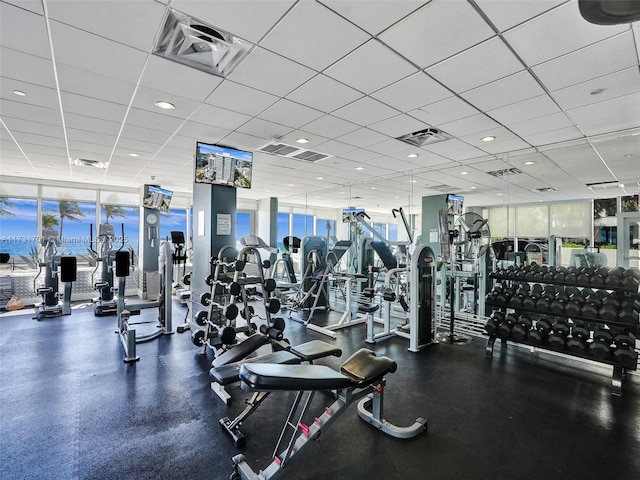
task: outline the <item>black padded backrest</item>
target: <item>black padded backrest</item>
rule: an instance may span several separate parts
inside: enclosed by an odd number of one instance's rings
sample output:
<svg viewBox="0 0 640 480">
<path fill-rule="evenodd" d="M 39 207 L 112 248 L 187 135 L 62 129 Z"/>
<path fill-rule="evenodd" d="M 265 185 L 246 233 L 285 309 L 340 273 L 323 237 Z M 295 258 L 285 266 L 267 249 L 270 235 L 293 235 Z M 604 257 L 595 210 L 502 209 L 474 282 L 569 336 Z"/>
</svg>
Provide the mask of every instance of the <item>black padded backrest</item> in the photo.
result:
<svg viewBox="0 0 640 480">
<path fill-rule="evenodd" d="M 284 237 L 283 242 L 285 249 L 290 250 L 290 249 L 295 253 L 300 248 L 301 244 L 301 239 L 298 237 L 291 237 L 287 236 L 289 237 Z"/>
<path fill-rule="evenodd" d="M 171 243 L 176 244 L 183 244 L 185 243 L 185 239 L 184 234 L 182 231 L 172 231 L 170 232 L 171 238 Z"/>
<path fill-rule="evenodd" d="M 397 260 L 388 245 L 382 242 L 378 241 L 372 241 L 371 245 L 382 262 L 387 270 L 397 268 L 398 264 Z"/>
<path fill-rule="evenodd" d="M 350 377 L 360 385 L 367 385 L 383 377 L 388 373 L 394 373 L 397 369 L 397 363 L 393 360 L 385 356 L 377 357 L 373 351 L 364 348 L 359 350 L 346 360 L 340 368 L 341 373 Z"/>
<path fill-rule="evenodd" d="M 63 282 L 72 282 L 76 281 L 77 273 L 77 258 L 74 256 L 62 256 L 60 260 L 60 280 Z"/>
<path fill-rule="evenodd" d="M 256 350 L 270 341 L 269 336 L 261 333 L 255 333 L 234 347 L 228 350 L 213 360 L 212 367 L 216 368 L 224 365 L 242 360 L 250 354 L 256 351 Z"/>
<path fill-rule="evenodd" d="M 9 262 L 10 258 L 10 254 L 8 253 L 0 253 L 0 264 L 4 264 Z"/>
<path fill-rule="evenodd" d="M 129 262 L 130 258 L 129 255 L 129 251 L 117 251 L 115 255 L 115 262 L 116 266 L 115 273 L 116 277 L 124 277 L 129 276 Z"/>
</svg>

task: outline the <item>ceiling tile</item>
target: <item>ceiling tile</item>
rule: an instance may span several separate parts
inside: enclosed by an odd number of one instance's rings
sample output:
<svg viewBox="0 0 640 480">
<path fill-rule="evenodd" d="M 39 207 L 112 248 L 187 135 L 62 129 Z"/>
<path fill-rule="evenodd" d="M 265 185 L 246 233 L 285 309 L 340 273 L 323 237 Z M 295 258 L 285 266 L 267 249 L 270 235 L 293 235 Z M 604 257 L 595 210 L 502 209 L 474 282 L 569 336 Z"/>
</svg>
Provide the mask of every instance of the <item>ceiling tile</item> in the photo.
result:
<svg viewBox="0 0 640 480">
<path fill-rule="evenodd" d="M 260 47 L 256 47 L 249 54 L 231 74 L 228 78 L 239 83 L 279 96 L 285 96 L 302 83 L 308 80 L 316 74 L 310 69 Z"/>
<path fill-rule="evenodd" d="M 219 85 L 205 103 L 224 108 L 244 114 L 253 116 L 258 114 L 263 111 L 278 100 L 277 96 L 266 93 L 262 91 L 233 82 L 229 80 L 225 80 L 221 85 Z"/>
<path fill-rule="evenodd" d="M 369 146 L 386 140 L 387 136 L 367 128 L 361 128 L 345 135 L 338 137 L 339 141 L 349 145 L 364 148 Z M 341 153 L 345 153 L 353 148 L 352 146 L 351 149 L 340 152 Z"/>
<path fill-rule="evenodd" d="M 253 117 L 219 107 L 215 107 L 211 105 L 203 104 L 193 113 L 189 116 L 189 120 L 229 130 L 233 130 L 238 128 Z"/>
<path fill-rule="evenodd" d="M 405 16 L 422 6 L 426 0 L 404 0 L 400 2 L 395 1 L 391 2 L 387 0 L 319 0 L 324 4 L 341 15 L 345 17 L 374 36 L 378 34 Z"/>
<path fill-rule="evenodd" d="M 422 147 L 422 149 L 432 152 L 449 159 L 458 161 L 485 156 L 486 153 L 456 138 L 428 145 Z"/>
<path fill-rule="evenodd" d="M 605 26 L 592 24 L 584 20 L 580 14 L 576 2 L 568 2 L 563 5 L 544 14 L 505 33 L 504 37 L 526 63 L 530 66 L 534 66 L 543 62 L 574 51 L 629 29 L 628 25 Z"/>
<path fill-rule="evenodd" d="M 317 148 L 319 151 L 336 156 L 338 156 L 342 154 L 353 150 L 355 146 L 340 141 L 334 140 L 330 140 L 318 145 Z"/>
<path fill-rule="evenodd" d="M 469 3 L 460 1 L 452 1 L 434 0 L 382 33 L 379 37 L 382 41 L 420 67 L 425 68 L 493 36 L 494 32 Z"/>
<path fill-rule="evenodd" d="M 164 58 L 154 55 L 150 56 L 143 75 L 140 81 L 140 84 L 155 90 L 177 94 L 183 97 L 198 101 L 204 101 L 211 93 L 223 80 L 222 78 L 182 64 L 168 60 Z"/>
<path fill-rule="evenodd" d="M 370 97 L 364 97 L 348 105 L 333 112 L 334 115 L 362 126 L 366 126 L 379 121 L 389 118 L 398 114 L 398 111 Z"/>
<path fill-rule="evenodd" d="M 324 71 L 324 74 L 349 85 L 367 94 L 374 92 L 416 72 L 418 70 L 404 59 L 377 40 L 372 39 Z"/>
<path fill-rule="evenodd" d="M 532 135 L 540 133 L 549 132 L 564 128 L 573 127 L 573 123 L 562 111 L 557 113 L 521 122 L 510 124 L 510 130 L 520 136 Z"/>
<path fill-rule="evenodd" d="M 579 126 L 584 123 L 596 120 L 601 120 L 627 114 L 640 114 L 640 93 L 636 93 L 629 95 L 623 96 L 597 103 L 569 110 L 567 112 L 571 117 Z M 637 125 L 640 125 L 639 121 Z"/>
<path fill-rule="evenodd" d="M 463 94 L 462 97 L 479 109 L 486 111 L 491 110 L 543 94 L 544 91 L 528 71 L 523 71 L 469 91 Z"/>
<path fill-rule="evenodd" d="M 92 72 L 73 66 L 58 64 L 57 69 L 59 82 L 61 91 L 73 93 L 126 106 L 130 103 L 136 88 L 136 84 L 120 80 L 101 74 Z"/>
<path fill-rule="evenodd" d="M 439 126 L 443 131 L 453 136 L 460 137 L 490 129 L 496 128 L 500 125 L 484 114 L 476 114 L 456 121 L 444 124 Z"/>
<path fill-rule="evenodd" d="M 324 114 L 319 111 L 286 99 L 282 99 L 277 102 L 260 114 L 259 118 L 294 128 L 298 128 L 317 119 Z"/>
<path fill-rule="evenodd" d="M 2 113 L 2 117 L 10 128 L 10 122 L 12 118 L 26 120 L 31 120 L 36 119 L 40 122 L 55 125 L 61 125 L 61 117 L 59 109 L 40 107 L 42 106 L 32 105 L 12 100 L 1 99 L 0 102 L 0 110 Z"/>
<path fill-rule="evenodd" d="M 56 22 L 51 22 L 51 33 L 56 62 L 78 67 L 96 73 L 133 83 L 137 83 L 148 56 L 145 52 L 136 49 L 78 29 Z M 104 59 L 117 59 L 118 68 L 113 68 L 113 63 Z"/>
<path fill-rule="evenodd" d="M 635 93 L 640 92 L 640 72 L 637 66 L 630 68 L 569 87 L 552 92 L 552 96 L 561 107 L 566 110 L 601 102 L 614 98 Z M 599 90 L 603 91 L 598 94 L 592 94 L 590 93 Z"/>
<path fill-rule="evenodd" d="M 288 100 L 289 99 L 327 113 L 331 112 L 362 97 L 362 93 L 320 73 L 287 95 Z"/>
<path fill-rule="evenodd" d="M 541 64 L 533 68 L 533 72 L 541 80 L 548 90 L 553 91 L 592 79 L 636 65 L 638 61 L 633 36 L 630 31 L 615 36 L 576 51 Z"/>
<path fill-rule="evenodd" d="M 98 117 L 105 120 L 121 123 L 124 119 L 127 111 L 126 105 L 122 105 L 112 102 L 104 101 L 88 97 L 62 92 L 61 95 L 61 100 L 65 113 L 74 113 L 94 117 Z"/>
<path fill-rule="evenodd" d="M 33 55 L 26 54 L 10 49 L 2 47 L 0 50 L 0 73 L 2 76 L 3 89 L 8 84 L 12 85 L 12 89 L 19 89 L 26 92 L 29 88 L 29 84 L 52 88 L 56 88 L 55 78 L 53 74 L 53 70 L 50 60 Z"/>
<path fill-rule="evenodd" d="M 583 138 L 584 136 L 581 131 L 575 127 L 571 126 L 541 133 L 527 134 L 520 134 L 521 138 L 533 146 L 540 147 L 567 141 Z"/>
<path fill-rule="evenodd" d="M 359 128 L 359 126 L 345 120 L 329 115 L 325 115 L 325 116 L 306 125 L 305 124 L 304 130 L 329 138 L 336 138 L 346 134 Z"/>
<path fill-rule="evenodd" d="M 432 126 L 437 126 L 480 113 L 479 111 L 464 100 L 457 97 L 450 97 L 423 107 L 418 110 L 413 110 L 408 113 L 415 117 Z"/>
<path fill-rule="evenodd" d="M 291 132 L 292 128 L 290 127 L 267 121 L 258 118 L 254 118 L 237 129 L 239 132 L 268 140 L 272 139 L 276 139 Z"/>
<path fill-rule="evenodd" d="M 544 94 L 533 98 L 488 111 L 488 115 L 501 123 L 506 124 L 520 122 L 543 116 L 549 115 L 555 113 L 560 112 L 560 108 L 557 105 L 548 95 Z"/>
<path fill-rule="evenodd" d="M 172 7 L 209 24 L 227 31 L 255 44 L 261 39 L 296 2 L 296 0 L 245 0 L 241 1 L 233 0 L 217 0 L 213 2 L 198 0 L 173 0 Z"/>
<path fill-rule="evenodd" d="M 378 91 L 372 94 L 371 96 L 403 112 L 405 112 L 433 103 L 451 96 L 451 92 L 423 72 L 418 72 L 410 76 Z"/>
<path fill-rule="evenodd" d="M 454 91 L 460 93 L 491 82 L 525 69 L 523 65 L 499 37 L 494 37 L 474 47 L 464 51 L 428 69 L 428 73 Z M 461 75 L 461 72 L 473 72 L 473 75 Z"/>
<path fill-rule="evenodd" d="M 166 7 L 158 2 L 150 1 L 117 2 L 105 1 L 79 2 L 75 0 L 57 0 L 47 2 L 47 8 L 51 19 L 136 48 L 147 51 L 153 47 L 155 35 L 158 31 L 166 11 Z"/>
<path fill-rule="evenodd" d="M 371 38 L 354 25 L 320 4 L 315 2 L 299 2 L 267 35 L 260 43 L 261 46 L 320 72 Z"/>
<path fill-rule="evenodd" d="M 374 123 L 369 126 L 372 130 L 394 137 L 398 137 L 409 133 L 414 132 L 428 128 L 428 125 L 411 116 L 403 114 Z"/>
<path fill-rule="evenodd" d="M 491 21 L 500 31 L 504 31 L 512 27 L 538 15 L 562 3 L 567 0 L 546 0 L 542 1 L 538 0 L 511 0 L 512 4 L 509 8 L 505 8 L 504 0 L 475 0 L 478 5 Z"/>
<path fill-rule="evenodd" d="M 235 148 L 245 150 L 254 150 L 262 146 L 265 142 L 264 138 L 259 137 L 237 131 L 234 131 L 225 136 L 223 140 L 225 145 L 233 145 Z"/>
<path fill-rule="evenodd" d="M 3 47 L 4 47 L 45 58 L 51 59 L 51 54 L 44 17 L 40 15 L 0 1 L 0 41 Z"/>
</svg>

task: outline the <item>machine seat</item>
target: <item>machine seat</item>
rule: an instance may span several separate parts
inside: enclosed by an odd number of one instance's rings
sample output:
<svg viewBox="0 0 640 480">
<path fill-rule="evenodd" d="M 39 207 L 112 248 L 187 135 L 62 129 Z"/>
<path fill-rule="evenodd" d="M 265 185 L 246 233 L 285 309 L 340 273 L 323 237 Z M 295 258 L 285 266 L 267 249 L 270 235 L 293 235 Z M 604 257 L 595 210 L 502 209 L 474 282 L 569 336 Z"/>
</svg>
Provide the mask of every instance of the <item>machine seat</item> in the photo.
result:
<svg viewBox="0 0 640 480">
<path fill-rule="evenodd" d="M 306 362 L 311 362 L 317 359 L 329 356 L 341 357 L 343 351 L 339 348 L 320 340 L 313 340 L 290 348 L 291 353 L 296 355 Z"/>
<path fill-rule="evenodd" d="M 257 356 L 243 361 L 242 363 L 238 362 L 225 365 L 215 368 L 211 368 L 209 372 L 211 378 L 220 385 L 227 385 L 239 381 L 239 375 L 241 367 L 243 363 L 254 363 L 258 362 L 262 363 L 281 364 L 287 365 L 290 364 L 300 364 L 301 358 L 288 351 L 283 350 L 263 355 Z"/>
</svg>

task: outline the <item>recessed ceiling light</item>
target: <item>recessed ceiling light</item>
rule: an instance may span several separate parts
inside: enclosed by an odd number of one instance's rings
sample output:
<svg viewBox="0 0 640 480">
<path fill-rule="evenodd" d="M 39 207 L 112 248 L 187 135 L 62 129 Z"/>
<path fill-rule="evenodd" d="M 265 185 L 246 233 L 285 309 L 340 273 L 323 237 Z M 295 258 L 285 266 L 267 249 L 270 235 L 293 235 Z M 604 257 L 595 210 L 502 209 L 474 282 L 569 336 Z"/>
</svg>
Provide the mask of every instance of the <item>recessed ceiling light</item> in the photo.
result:
<svg viewBox="0 0 640 480">
<path fill-rule="evenodd" d="M 344 195 L 346 193 L 344 192 L 339 192 L 340 195 Z"/>
<path fill-rule="evenodd" d="M 595 89 L 591 91 L 590 90 L 590 95 L 598 95 L 604 92 L 604 89 L 600 88 L 596 89 Z"/>
<path fill-rule="evenodd" d="M 293 187 L 294 185 L 295 184 L 290 184 L 292 183 L 285 185 L 288 187 Z"/>
<path fill-rule="evenodd" d="M 470 172 L 466 171 L 462 171 L 461 173 L 460 171 L 460 175 L 466 175 Z"/>
<path fill-rule="evenodd" d="M 410 158 L 415 158 L 419 156 L 419 155 L 415 153 L 410 153 L 412 154 L 408 154 L 407 157 Z"/>
<path fill-rule="evenodd" d="M 156 101 L 155 106 L 162 109 L 175 109 L 175 105 L 169 102 L 165 101 Z"/>
<path fill-rule="evenodd" d="M 309 142 L 309 140 L 305 138 L 300 138 L 296 139 L 296 142 L 301 144 L 305 144 Z"/>
<path fill-rule="evenodd" d="M 528 161 L 524 162 L 524 165 L 532 165 L 536 163 L 535 161 Z"/>
<path fill-rule="evenodd" d="M 139 154 L 135 153 L 127 153 L 127 156 L 134 157 L 139 157 Z"/>
<path fill-rule="evenodd" d="M 356 167 L 355 169 L 360 171 L 364 170 L 364 167 L 360 166 Z"/>
<path fill-rule="evenodd" d="M 394 196 L 395 199 L 399 199 L 400 197 L 401 196 L 396 196 L 398 195 Z"/>
<path fill-rule="evenodd" d="M 473 190 L 477 189 L 477 187 L 475 186 L 471 186 L 470 189 Z"/>
<path fill-rule="evenodd" d="M 416 183 L 419 181 L 417 180 L 413 179 L 415 180 L 411 180 L 411 183 Z"/>
<path fill-rule="evenodd" d="M 325 178 L 321 176 L 319 176 L 315 178 L 318 180 L 322 180 Z"/>
<path fill-rule="evenodd" d="M 378 188 L 374 186 L 371 187 L 372 190 L 376 190 Z"/>
<path fill-rule="evenodd" d="M 495 140 L 496 137 L 494 136 L 486 136 L 481 138 L 481 141 L 486 142 L 490 142 L 494 140 Z"/>
<path fill-rule="evenodd" d="M 632 154 L 625 154 L 624 156 L 625 158 L 629 158 L 633 156 Z"/>
<path fill-rule="evenodd" d="M 22 96 L 23 97 L 27 95 L 25 92 L 18 90 L 14 90 L 13 93 L 18 96 Z"/>
<path fill-rule="evenodd" d="M 619 183 L 619 188 L 625 188 L 625 185 L 623 183 Z"/>
<path fill-rule="evenodd" d="M 497 196 L 501 196 L 504 194 L 502 193 L 497 193 Z"/>
</svg>

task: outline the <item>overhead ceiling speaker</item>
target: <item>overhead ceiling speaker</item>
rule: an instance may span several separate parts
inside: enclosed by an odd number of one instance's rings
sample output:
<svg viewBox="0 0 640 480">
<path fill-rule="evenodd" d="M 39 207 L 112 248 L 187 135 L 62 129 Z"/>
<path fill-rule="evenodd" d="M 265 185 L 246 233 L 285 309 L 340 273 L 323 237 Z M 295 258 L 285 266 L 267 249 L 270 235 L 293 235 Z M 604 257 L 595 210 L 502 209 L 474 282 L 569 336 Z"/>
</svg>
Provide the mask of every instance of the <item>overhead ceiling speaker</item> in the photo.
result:
<svg viewBox="0 0 640 480">
<path fill-rule="evenodd" d="M 640 1 L 636 0 L 578 0 L 579 11 L 584 19 L 591 23 L 599 25 L 614 25 L 634 22 L 640 20 Z"/>
</svg>

